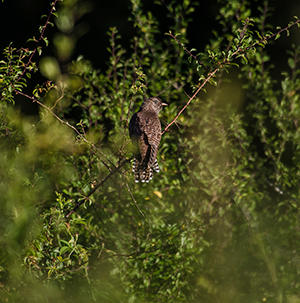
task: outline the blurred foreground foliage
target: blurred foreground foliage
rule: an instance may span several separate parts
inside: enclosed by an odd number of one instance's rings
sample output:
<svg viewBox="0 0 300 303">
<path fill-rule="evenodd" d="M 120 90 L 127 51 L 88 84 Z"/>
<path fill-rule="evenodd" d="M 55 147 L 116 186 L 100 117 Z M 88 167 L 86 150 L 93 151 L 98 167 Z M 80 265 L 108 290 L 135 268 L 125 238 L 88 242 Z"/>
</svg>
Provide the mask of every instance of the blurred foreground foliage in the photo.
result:
<svg viewBox="0 0 300 303">
<path fill-rule="evenodd" d="M 40 28 L 41 38 L 32 38 L 33 48 L 15 49 L 13 43 L 4 50 L 0 62 L 1 115 L 0 124 L 0 302 L 276 302 L 300 303 L 299 256 L 300 231 L 299 220 L 300 182 L 300 99 L 300 47 L 293 46 L 287 51 L 286 68 L 276 79 L 273 72 L 279 73 L 268 52 L 277 44 L 268 40 L 276 30 L 268 23 L 269 7 L 265 0 L 255 12 L 251 11 L 250 1 L 219 1 L 219 30 L 213 33 L 211 40 L 201 52 L 188 48 L 187 34 L 195 7 L 194 1 L 155 1 L 165 13 L 173 39 L 161 32 L 159 20 L 149 11 L 145 11 L 140 0 L 131 0 L 132 14 L 130 18 L 135 31 L 129 50 L 122 47 L 116 27 L 109 30 L 109 62 L 105 71 L 99 71 L 81 56 L 74 61 L 70 60 L 78 38 L 85 30 L 79 18 L 91 9 L 87 1 L 65 0 L 52 12 L 57 32 L 53 40 L 56 57 L 42 57 L 43 46 L 49 43 L 43 30 L 52 24 L 49 20 Z M 210 85 L 205 87 L 163 137 L 160 152 L 161 173 L 149 184 L 134 184 L 129 163 L 132 151 L 127 132 L 129 118 L 146 96 L 159 96 L 170 105 L 161 114 L 163 127 L 173 119 L 195 89 L 219 65 L 217 76 L 209 78 Z M 25 116 L 14 107 L 15 96 L 23 93 L 24 102 L 36 102 L 41 110 L 34 118 Z M 43 84 L 37 84 L 32 93 L 26 88 L 32 74 L 39 71 L 49 80 Z M 276 38 L 290 31 L 278 29 Z"/>
</svg>

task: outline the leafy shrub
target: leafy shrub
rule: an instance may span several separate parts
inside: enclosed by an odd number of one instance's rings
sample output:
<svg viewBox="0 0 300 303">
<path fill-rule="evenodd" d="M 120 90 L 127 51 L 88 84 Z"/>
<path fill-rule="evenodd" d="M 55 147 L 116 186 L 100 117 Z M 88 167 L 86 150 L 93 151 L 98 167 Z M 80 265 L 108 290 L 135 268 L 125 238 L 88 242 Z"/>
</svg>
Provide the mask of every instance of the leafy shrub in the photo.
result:
<svg viewBox="0 0 300 303">
<path fill-rule="evenodd" d="M 267 302 L 297 302 L 299 298 L 298 266 L 300 176 L 299 129 L 300 47 L 292 46 L 287 52 L 287 67 L 280 79 L 274 77 L 275 68 L 266 45 L 276 46 L 276 40 L 300 24 L 297 17 L 285 27 L 274 30 L 268 22 L 270 9 L 266 0 L 253 12 L 250 1 L 219 1 L 219 31 L 215 31 L 210 41 L 200 52 L 190 48 L 187 34 L 196 6 L 194 1 L 154 1 L 166 14 L 169 30 L 166 35 L 160 31 L 160 22 L 151 12 L 144 9 L 140 0 L 131 0 L 131 20 L 134 32 L 129 48 L 122 47 L 117 28 L 109 29 L 109 62 L 106 71 L 99 71 L 81 55 L 75 61 L 68 61 L 76 44 L 76 18 L 89 10 L 88 3 L 78 0 L 60 2 L 56 0 L 50 3 L 50 12 L 40 30 L 40 37 L 31 39 L 29 48 L 16 49 L 12 43 L 4 49 L 0 64 L 1 111 L 0 132 L 0 182 L 1 212 L 0 291 L 3 301 L 34 302 L 59 300 L 63 302 Z M 159 154 L 162 171 L 150 184 L 135 184 L 130 169 L 132 147 L 127 132 L 129 118 L 146 96 L 159 96 L 170 105 L 161 114 L 164 132 Z M 39 114 L 28 119 L 14 108 L 16 95 L 24 96 L 24 101 L 39 104 Z M 49 44 L 46 34 L 53 19 L 57 27 L 53 41 L 57 55 L 42 57 L 44 48 Z M 34 72 L 41 72 L 48 80 L 44 83 L 37 83 L 33 91 L 29 93 L 27 86 Z"/>
</svg>

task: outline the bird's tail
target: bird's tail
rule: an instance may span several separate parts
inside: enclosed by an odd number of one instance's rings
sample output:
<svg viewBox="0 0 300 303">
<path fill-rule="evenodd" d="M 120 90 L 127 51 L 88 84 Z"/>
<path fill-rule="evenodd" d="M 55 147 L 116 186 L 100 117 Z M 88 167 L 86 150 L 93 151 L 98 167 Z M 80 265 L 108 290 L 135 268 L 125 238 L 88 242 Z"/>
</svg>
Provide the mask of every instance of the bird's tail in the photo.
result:
<svg viewBox="0 0 300 303">
<path fill-rule="evenodd" d="M 148 164 L 146 167 L 142 164 L 135 158 L 133 161 L 132 170 L 134 172 L 135 180 L 136 183 L 140 182 L 144 183 L 144 182 L 148 183 L 153 177 L 153 170 L 156 172 L 160 171 L 156 160 L 155 164 L 156 162 L 156 166 L 150 167 Z M 158 167 L 158 171 L 157 169 Z"/>
<path fill-rule="evenodd" d="M 153 167 L 153 169 L 156 173 L 160 172 L 160 169 L 156 158 L 155 160 L 152 167 Z"/>
</svg>

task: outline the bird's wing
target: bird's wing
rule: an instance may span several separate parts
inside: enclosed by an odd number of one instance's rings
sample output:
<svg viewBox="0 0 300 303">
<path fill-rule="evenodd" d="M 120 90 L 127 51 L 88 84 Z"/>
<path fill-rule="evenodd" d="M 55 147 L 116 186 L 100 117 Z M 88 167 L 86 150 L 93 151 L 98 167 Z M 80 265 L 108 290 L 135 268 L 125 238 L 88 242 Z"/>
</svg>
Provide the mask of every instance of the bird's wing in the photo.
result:
<svg viewBox="0 0 300 303">
<path fill-rule="evenodd" d="M 136 112 L 132 117 L 129 124 L 129 134 L 131 138 L 133 143 L 136 145 L 137 149 L 136 154 L 135 156 L 138 162 L 137 161 L 137 166 L 142 165 L 144 166 L 147 161 L 148 160 L 144 160 L 148 158 L 147 155 L 149 147 L 149 145 L 143 130 L 144 130 L 144 128 L 143 117 L 140 116 L 140 112 Z"/>
<path fill-rule="evenodd" d="M 142 132 L 144 136 L 144 141 L 147 146 L 148 146 L 147 151 L 145 154 L 144 160 L 151 166 L 153 166 L 155 162 L 159 144 L 161 139 L 161 126 L 160 121 L 156 113 L 148 112 L 145 113 L 141 112 L 137 115 L 139 119 L 139 127 Z"/>
<path fill-rule="evenodd" d="M 142 128 L 141 130 L 142 124 L 141 126 L 140 120 L 138 116 L 138 113 L 135 113 L 132 117 L 129 124 L 129 134 L 132 139 L 136 139 L 141 136 L 142 132 Z"/>
</svg>

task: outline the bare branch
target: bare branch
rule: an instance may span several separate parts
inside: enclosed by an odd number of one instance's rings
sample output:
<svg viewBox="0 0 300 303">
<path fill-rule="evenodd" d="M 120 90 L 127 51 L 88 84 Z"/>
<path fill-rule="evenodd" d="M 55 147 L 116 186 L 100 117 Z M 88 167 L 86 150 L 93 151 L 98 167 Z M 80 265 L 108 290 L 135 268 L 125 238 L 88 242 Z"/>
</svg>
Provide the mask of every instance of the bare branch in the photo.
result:
<svg viewBox="0 0 300 303">
<path fill-rule="evenodd" d="M 205 79 L 192 96 L 178 113 L 174 119 L 168 124 L 162 133 L 163 134 L 169 129 L 172 124 L 174 124 L 179 117 L 191 102 L 198 94 L 200 91 L 213 76 L 218 72 L 220 68 L 218 66 L 213 72 L 209 73 L 208 77 Z"/>
</svg>

